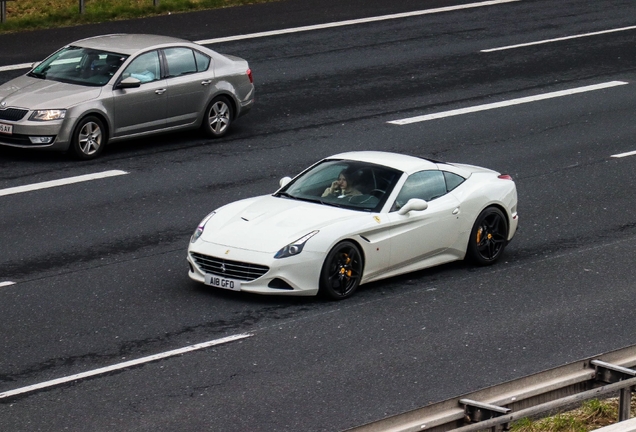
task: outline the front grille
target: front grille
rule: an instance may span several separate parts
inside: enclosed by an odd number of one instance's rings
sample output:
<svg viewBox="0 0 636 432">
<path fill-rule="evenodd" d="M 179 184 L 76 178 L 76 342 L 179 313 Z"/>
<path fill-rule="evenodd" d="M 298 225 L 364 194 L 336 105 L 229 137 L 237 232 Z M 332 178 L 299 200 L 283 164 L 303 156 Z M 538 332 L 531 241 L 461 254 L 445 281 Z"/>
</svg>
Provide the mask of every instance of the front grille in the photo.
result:
<svg viewBox="0 0 636 432">
<path fill-rule="evenodd" d="M 205 272 L 223 277 L 245 281 L 252 281 L 264 275 L 269 269 L 269 267 L 260 265 L 229 260 L 213 257 L 198 253 L 191 253 L 191 256 L 199 268 Z"/>
<path fill-rule="evenodd" d="M 25 109 L 11 108 L 7 108 L 5 109 L 0 109 L 0 120 L 17 121 L 21 120 L 29 111 Z"/>
</svg>

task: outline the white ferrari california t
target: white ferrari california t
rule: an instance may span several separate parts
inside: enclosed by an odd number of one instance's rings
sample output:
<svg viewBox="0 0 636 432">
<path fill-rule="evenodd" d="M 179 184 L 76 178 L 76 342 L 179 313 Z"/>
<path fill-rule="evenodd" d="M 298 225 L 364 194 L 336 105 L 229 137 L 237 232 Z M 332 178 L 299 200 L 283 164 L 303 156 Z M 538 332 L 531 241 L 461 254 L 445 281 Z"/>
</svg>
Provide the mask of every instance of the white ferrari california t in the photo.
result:
<svg viewBox="0 0 636 432">
<path fill-rule="evenodd" d="M 361 284 L 466 258 L 480 265 L 488 265 L 497 261 L 516 232 L 518 222 L 516 185 L 510 176 L 472 165 L 444 162 L 387 152 L 364 151 L 338 154 L 319 161 L 292 179 L 286 176 L 280 180 L 280 188 L 273 194 L 244 199 L 226 205 L 207 215 L 198 226 L 191 238 L 187 255 L 190 278 L 213 287 L 263 294 L 292 295 L 315 295 L 319 293 L 334 299 L 350 297 Z"/>
</svg>

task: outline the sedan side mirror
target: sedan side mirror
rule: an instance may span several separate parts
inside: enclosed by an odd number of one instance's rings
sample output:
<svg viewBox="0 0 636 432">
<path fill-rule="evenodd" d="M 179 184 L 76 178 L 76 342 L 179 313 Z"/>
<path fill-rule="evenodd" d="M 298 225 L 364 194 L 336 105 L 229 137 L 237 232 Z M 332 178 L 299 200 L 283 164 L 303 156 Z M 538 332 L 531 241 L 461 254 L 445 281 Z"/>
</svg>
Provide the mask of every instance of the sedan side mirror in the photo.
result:
<svg viewBox="0 0 636 432">
<path fill-rule="evenodd" d="M 127 88 L 136 88 L 140 87 L 141 81 L 138 79 L 132 77 L 128 77 L 119 82 L 119 83 L 116 88 L 126 89 Z"/>
<path fill-rule="evenodd" d="M 279 184 L 281 188 L 288 184 L 292 179 L 290 179 L 292 178 L 287 176 L 285 177 L 284 177 L 279 180 Z"/>
<path fill-rule="evenodd" d="M 397 213 L 401 215 L 404 215 L 412 211 L 422 211 L 428 209 L 428 204 L 425 200 L 421 199 L 413 198 L 408 201 Z"/>
</svg>

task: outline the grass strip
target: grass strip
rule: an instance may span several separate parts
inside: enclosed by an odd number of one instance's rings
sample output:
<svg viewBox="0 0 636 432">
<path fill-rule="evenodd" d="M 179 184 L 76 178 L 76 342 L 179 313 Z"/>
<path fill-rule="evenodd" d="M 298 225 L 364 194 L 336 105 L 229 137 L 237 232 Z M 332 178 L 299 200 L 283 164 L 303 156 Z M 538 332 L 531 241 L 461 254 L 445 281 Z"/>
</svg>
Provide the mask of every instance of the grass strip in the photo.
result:
<svg viewBox="0 0 636 432">
<path fill-rule="evenodd" d="M 271 2 L 277 0 L 160 0 L 155 7 L 153 0 L 84 0 L 84 13 L 79 13 L 79 0 L 8 0 L 6 4 L 6 18 L 4 23 L 0 23 L 0 33 L 16 32 L 20 31 L 64 27 L 86 24 L 170 14 L 251 4 Z"/>
</svg>

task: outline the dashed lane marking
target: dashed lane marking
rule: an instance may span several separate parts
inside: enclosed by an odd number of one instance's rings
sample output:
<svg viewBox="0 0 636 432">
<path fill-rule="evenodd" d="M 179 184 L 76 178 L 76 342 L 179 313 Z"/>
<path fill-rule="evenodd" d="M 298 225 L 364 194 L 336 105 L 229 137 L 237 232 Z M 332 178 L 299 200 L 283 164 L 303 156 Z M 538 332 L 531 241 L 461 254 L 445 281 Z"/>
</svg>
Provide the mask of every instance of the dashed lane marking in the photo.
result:
<svg viewBox="0 0 636 432">
<path fill-rule="evenodd" d="M 231 342 L 253 336 L 253 334 L 246 334 L 239 334 L 188 346 L 178 349 L 157 354 L 121 363 L 106 367 L 96 369 L 82 373 L 68 376 L 40 383 L 0 393 L 0 400 L 6 398 L 23 394 L 83 379 L 112 372 L 155 361 L 214 346 Z"/>
<path fill-rule="evenodd" d="M 599 90 L 627 84 L 629 82 L 619 81 L 613 81 L 604 83 L 542 94 L 493 103 L 446 111 L 429 114 L 396 120 L 386 122 L 397 125 L 404 125 L 449 117 L 516 105 L 577 94 L 586 92 Z"/>
<path fill-rule="evenodd" d="M 480 52 L 486 53 L 530 46 L 550 43 L 574 39 L 594 36 L 617 32 L 632 30 L 636 30 L 636 26 L 628 26 L 630 27 L 625 27 L 594 32 L 549 39 L 525 43 L 494 48 L 481 50 Z"/>
<path fill-rule="evenodd" d="M 3 196 L 49 188 L 100 179 L 128 174 L 128 172 L 119 170 L 111 170 L 102 172 L 65 178 L 56 180 L 48 181 L 26 185 L 8 188 L 4 189 L 0 189 L 0 196 Z"/>
</svg>

